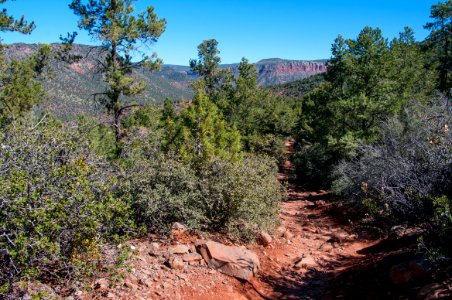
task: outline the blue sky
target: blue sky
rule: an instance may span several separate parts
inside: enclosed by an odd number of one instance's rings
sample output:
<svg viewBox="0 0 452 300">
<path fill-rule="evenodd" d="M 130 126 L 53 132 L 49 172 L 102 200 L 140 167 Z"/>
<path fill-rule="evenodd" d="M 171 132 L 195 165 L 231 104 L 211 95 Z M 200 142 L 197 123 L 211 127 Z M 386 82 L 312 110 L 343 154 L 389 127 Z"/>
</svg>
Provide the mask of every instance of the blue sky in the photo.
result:
<svg viewBox="0 0 452 300">
<path fill-rule="evenodd" d="M 154 6 L 157 14 L 167 20 L 167 29 L 158 42 L 151 47 L 150 51 L 158 53 L 165 63 L 187 65 L 190 58 L 196 58 L 198 45 L 205 39 L 214 38 L 218 40 L 223 64 L 239 62 L 242 57 L 246 57 L 252 62 L 267 58 L 301 59 L 305 60 L 330 58 L 330 46 L 339 33 L 348 38 L 354 38 L 365 25 L 380 27 L 387 38 L 397 37 L 406 25 L 414 29 L 417 39 L 421 40 L 429 34 L 422 26 L 429 21 L 430 7 L 439 1 L 426 0 L 272 0 L 138 0 L 135 4 L 137 11 L 149 5 Z M 4 43 L 22 42 L 29 43 L 41 42 L 46 43 L 57 42 L 60 35 L 77 30 L 77 19 L 68 8 L 69 0 L 19 0 L 2 5 L 16 16 L 25 15 L 28 19 L 36 21 L 37 29 L 29 36 L 12 33 L 0 33 Z M 76 42 L 86 44 L 96 44 L 85 34 L 81 32 Z"/>
</svg>

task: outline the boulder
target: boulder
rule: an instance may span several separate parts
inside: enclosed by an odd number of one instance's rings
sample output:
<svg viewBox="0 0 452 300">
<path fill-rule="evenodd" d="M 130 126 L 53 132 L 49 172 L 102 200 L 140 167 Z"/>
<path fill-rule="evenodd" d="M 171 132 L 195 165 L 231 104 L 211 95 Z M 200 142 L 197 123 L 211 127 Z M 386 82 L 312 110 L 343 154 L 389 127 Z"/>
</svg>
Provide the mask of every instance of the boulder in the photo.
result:
<svg viewBox="0 0 452 300">
<path fill-rule="evenodd" d="M 427 259 L 418 259 L 412 260 L 408 263 L 403 263 L 392 266 L 389 272 L 390 280 L 396 285 L 401 285 L 410 284 L 416 282 L 424 282 L 432 278 L 432 270 L 433 266 Z"/>
<path fill-rule="evenodd" d="M 419 259 L 413 260 L 409 262 L 408 266 L 410 270 L 413 274 L 416 279 L 429 279 L 432 277 L 432 273 L 433 265 L 426 259 L 420 258 L 422 259 Z"/>
<path fill-rule="evenodd" d="M 208 242 L 198 244 L 197 249 L 205 261 L 207 262 L 208 266 L 225 274 L 230 276 L 249 281 L 257 272 L 260 267 L 258 256 L 253 252 L 245 248 L 245 247 L 229 246 L 212 241 L 206 241 Z"/>
<path fill-rule="evenodd" d="M 266 247 L 272 242 L 272 238 L 267 232 L 263 231 L 259 233 L 258 238 L 257 240 L 259 244 L 265 247 Z"/>
</svg>

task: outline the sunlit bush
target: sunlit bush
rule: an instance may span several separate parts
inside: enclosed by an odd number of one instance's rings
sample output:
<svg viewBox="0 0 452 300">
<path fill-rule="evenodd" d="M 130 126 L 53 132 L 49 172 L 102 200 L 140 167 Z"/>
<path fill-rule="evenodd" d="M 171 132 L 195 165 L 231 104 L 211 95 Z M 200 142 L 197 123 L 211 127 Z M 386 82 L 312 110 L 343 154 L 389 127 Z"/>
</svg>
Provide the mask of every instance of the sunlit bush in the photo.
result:
<svg viewBox="0 0 452 300">
<path fill-rule="evenodd" d="M 37 277 L 42 275 L 60 277 L 77 275 L 79 267 L 85 264 L 89 258 L 95 258 L 99 244 L 105 237 L 109 237 L 131 228 L 128 219 L 128 207 L 121 201 L 115 198 L 112 192 L 113 181 L 109 176 L 109 170 L 106 164 L 98 159 L 90 152 L 87 144 L 68 129 L 44 122 L 35 127 L 17 125 L 6 129 L 0 134 L 0 287 L 18 277 L 23 278 Z"/>
<path fill-rule="evenodd" d="M 164 155 L 157 155 L 138 162 L 129 173 L 129 180 L 124 185 L 124 194 L 130 196 L 139 222 L 154 230 L 166 230 L 172 222 L 181 222 L 194 229 L 210 231 L 218 231 L 230 233 L 243 237 L 249 237 L 250 232 L 264 228 L 270 228 L 274 225 L 278 204 L 281 197 L 281 187 L 276 178 L 276 167 L 273 161 L 267 157 L 247 156 L 240 162 L 230 162 L 218 159 L 214 159 L 200 166 L 181 161 Z"/>
</svg>

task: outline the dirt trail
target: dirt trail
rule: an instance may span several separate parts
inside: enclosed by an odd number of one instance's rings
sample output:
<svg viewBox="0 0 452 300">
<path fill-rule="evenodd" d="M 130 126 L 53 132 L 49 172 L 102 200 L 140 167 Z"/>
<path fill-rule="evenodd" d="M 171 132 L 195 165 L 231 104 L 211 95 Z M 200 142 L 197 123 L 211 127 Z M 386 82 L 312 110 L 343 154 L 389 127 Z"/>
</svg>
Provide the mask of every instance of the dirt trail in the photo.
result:
<svg viewBox="0 0 452 300">
<path fill-rule="evenodd" d="M 281 203 L 281 225 L 273 236 L 273 242 L 265 248 L 255 244 L 247 246 L 257 253 L 261 262 L 261 269 L 258 276 L 247 282 L 242 282 L 212 270 L 203 264 L 189 265 L 183 270 L 168 269 L 163 263 L 165 258 L 158 255 L 149 255 L 152 241 L 162 248 L 170 244 L 191 244 L 199 237 L 193 236 L 180 237 L 176 240 L 157 240 L 154 236 L 148 239 L 130 242 L 137 254 L 132 264 L 131 272 L 122 283 L 118 283 L 114 289 L 104 290 L 100 289 L 82 298 L 89 299 L 209 299 L 323 299 L 334 298 L 341 295 L 341 289 L 334 289 L 335 282 L 348 270 L 369 262 L 369 256 L 357 253 L 374 246 L 378 241 L 367 240 L 352 234 L 350 226 L 337 213 L 328 201 L 331 195 L 325 191 L 306 192 L 291 181 L 292 165 L 288 160 L 279 178 L 289 182 L 287 200 Z M 289 153 L 293 150 L 293 142 L 285 143 Z"/>
<path fill-rule="evenodd" d="M 262 267 L 260 275 L 251 282 L 253 287 L 248 293 L 249 298 L 284 299 L 315 299 L 328 298 L 329 288 L 340 273 L 366 260 L 366 255 L 357 254 L 361 250 L 369 247 L 378 242 L 359 238 L 351 232 L 351 228 L 344 218 L 337 215 L 332 204 L 327 202 L 332 197 L 327 191 L 317 191 L 313 192 L 303 191 L 300 186 L 291 182 L 292 166 L 288 159 L 279 178 L 288 181 L 288 191 L 287 200 L 281 203 L 281 212 L 280 216 L 282 223 L 275 236 L 275 240 L 269 247 L 262 251 L 258 246 L 254 248 L 260 255 Z M 293 152 L 293 142 L 289 141 L 285 143 L 289 154 Z"/>
</svg>

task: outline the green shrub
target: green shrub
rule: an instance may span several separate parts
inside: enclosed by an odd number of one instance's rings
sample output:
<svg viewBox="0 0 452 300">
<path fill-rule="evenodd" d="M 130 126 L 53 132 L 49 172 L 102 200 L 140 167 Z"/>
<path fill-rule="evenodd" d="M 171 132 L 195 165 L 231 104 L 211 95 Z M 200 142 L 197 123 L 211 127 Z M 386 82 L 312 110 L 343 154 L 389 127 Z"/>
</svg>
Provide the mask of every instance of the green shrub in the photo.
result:
<svg viewBox="0 0 452 300">
<path fill-rule="evenodd" d="M 281 187 L 276 178 L 276 167 L 272 160 L 266 157 L 246 156 L 242 162 L 232 162 L 219 159 L 210 160 L 202 165 L 194 165 L 167 156 L 157 155 L 148 158 L 134 165 L 123 188 L 124 194 L 130 196 L 139 222 L 152 230 L 165 230 L 174 222 L 178 221 L 194 229 L 221 231 L 244 237 L 250 237 L 250 231 L 271 227 L 275 224 L 278 205 L 281 195 Z"/>
<path fill-rule="evenodd" d="M 0 286 L 19 278 L 29 278 L 43 276 L 77 276 L 80 267 L 86 266 L 90 259 L 95 259 L 98 252 L 98 245 L 107 237 L 111 237 L 131 228 L 128 219 L 128 206 L 112 194 L 113 179 L 109 178 L 109 171 L 105 163 L 97 159 L 89 150 L 88 144 L 66 128 L 51 127 L 46 124 L 42 124 L 36 128 L 17 125 L 4 130 L 0 135 Z"/>
<path fill-rule="evenodd" d="M 278 165 L 279 166 L 283 166 L 286 159 L 286 149 L 284 144 L 285 142 L 285 138 L 271 134 L 264 135 L 253 135 L 244 137 L 244 143 L 246 148 L 249 152 L 254 153 L 260 155 L 266 155 L 270 157 L 274 158 Z"/>
<path fill-rule="evenodd" d="M 145 225 L 151 230 L 166 230 L 170 224 L 177 221 L 182 222 L 195 229 L 202 221 L 202 216 L 200 207 L 198 207 L 199 192 L 197 189 L 197 177 L 190 165 L 186 164 L 162 154 L 157 153 L 153 156 L 135 161 L 131 169 L 127 171 L 127 180 L 123 182 L 122 188 L 122 192 L 130 197 L 136 214 L 137 221 L 141 224 Z"/>
<path fill-rule="evenodd" d="M 435 231 L 437 238 L 435 240 L 442 251 L 441 252 L 445 254 L 449 257 L 452 257 L 452 246 L 449 240 L 452 233 L 452 199 L 445 196 L 440 197 L 435 197 L 434 202 L 435 211 L 434 218 Z"/>
</svg>

